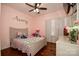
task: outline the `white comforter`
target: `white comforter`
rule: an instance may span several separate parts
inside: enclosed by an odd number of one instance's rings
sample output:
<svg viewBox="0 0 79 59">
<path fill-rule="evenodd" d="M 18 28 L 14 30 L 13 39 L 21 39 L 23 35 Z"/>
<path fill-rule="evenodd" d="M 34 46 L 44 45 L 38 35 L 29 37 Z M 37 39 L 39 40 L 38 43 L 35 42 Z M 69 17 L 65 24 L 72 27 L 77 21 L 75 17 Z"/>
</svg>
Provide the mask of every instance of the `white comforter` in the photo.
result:
<svg viewBox="0 0 79 59">
<path fill-rule="evenodd" d="M 11 47 L 16 48 L 19 50 L 20 50 L 24 53 L 27 53 L 27 55 L 34 55 L 42 48 L 46 45 L 46 40 L 42 37 L 32 37 L 34 38 L 21 39 L 13 39 L 11 46 Z"/>
</svg>

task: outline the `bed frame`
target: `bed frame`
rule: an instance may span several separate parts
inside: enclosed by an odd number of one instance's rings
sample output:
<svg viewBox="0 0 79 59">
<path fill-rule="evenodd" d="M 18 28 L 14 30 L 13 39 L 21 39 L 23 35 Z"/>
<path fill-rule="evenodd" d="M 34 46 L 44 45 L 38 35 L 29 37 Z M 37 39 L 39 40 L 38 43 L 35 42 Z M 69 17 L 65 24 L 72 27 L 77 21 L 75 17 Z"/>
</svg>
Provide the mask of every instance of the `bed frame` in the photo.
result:
<svg viewBox="0 0 79 59">
<path fill-rule="evenodd" d="M 40 41 L 35 43 L 30 47 L 29 48 L 29 53 L 26 54 L 29 56 L 33 56 L 41 49 L 45 46 L 47 45 L 47 43 L 45 39 L 44 40 L 40 40 Z M 27 28 L 23 29 L 12 28 L 11 26 L 10 31 L 10 46 L 13 41 L 12 41 L 15 37 L 16 39 L 16 32 L 18 32 L 27 33 L 28 35 L 28 29 Z M 11 45 L 11 47 L 12 47 L 12 46 Z"/>
</svg>

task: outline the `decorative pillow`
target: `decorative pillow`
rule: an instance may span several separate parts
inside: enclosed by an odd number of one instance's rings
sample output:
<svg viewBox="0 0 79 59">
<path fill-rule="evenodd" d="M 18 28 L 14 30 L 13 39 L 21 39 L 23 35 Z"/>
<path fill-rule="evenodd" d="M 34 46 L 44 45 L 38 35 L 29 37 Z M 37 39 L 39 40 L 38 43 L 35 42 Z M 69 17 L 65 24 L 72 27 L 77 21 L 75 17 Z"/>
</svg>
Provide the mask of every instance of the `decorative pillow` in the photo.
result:
<svg viewBox="0 0 79 59">
<path fill-rule="evenodd" d="M 27 36 L 26 33 L 17 32 L 16 38 L 24 39 L 28 37 Z"/>
<path fill-rule="evenodd" d="M 27 38 L 27 36 L 23 34 L 21 36 L 22 39 Z"/>
</svg>

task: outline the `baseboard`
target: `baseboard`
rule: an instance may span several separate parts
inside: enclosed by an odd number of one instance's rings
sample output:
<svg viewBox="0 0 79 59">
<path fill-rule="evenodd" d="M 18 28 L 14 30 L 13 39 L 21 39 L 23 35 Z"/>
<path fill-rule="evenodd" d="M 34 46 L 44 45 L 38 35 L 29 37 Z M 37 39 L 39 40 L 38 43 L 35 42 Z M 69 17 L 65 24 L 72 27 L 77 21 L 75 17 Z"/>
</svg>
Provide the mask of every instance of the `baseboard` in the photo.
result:
<svg viewBox="0 0 79 59">
<path fill-rule="evenodd" d="M 54 43 L 52 42 L 46 42 L 49 43 Z M 55 44 L 56 44 L 56 43 L 55 42 Z"/>
</svg>

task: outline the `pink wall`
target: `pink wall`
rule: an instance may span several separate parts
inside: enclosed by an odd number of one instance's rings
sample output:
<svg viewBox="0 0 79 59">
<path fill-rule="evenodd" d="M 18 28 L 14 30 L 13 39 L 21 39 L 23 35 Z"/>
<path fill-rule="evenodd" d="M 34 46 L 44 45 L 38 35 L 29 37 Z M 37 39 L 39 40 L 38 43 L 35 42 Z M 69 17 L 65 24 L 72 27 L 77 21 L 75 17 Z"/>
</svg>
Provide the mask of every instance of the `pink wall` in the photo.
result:
<svg viewBox="0 0 79 59">
<path fill-rule="evenodd" d="M 2 40 L 1 33 L 1 24 L 2 26 L 1 21 L 1 2 L 0 4 L 0 51 L 1 49 L 1 38 Z M 0 54 L 1 56 L 1 51 Z"/>
<path fill-rule="evenodd" d="M 9 29 L 10 27 L 19 28 L 24 28 L 29 27 L 29 21 L 30 23 L 29 19 L 30 21 L 31 17 L 29 17 L 29 15 L 23 13 L 17 10 L 5 5 L 6 4 L 2 4 L 1 8 L 2 6 L 2 12 L 1 10 L 2 14 L 2 23 L 1 21 L 2 25 L 3 26 L 1 26 L 3 30 L 2 31 L 2 41 L 1 46 L 2 44 L 2 49 L 4 49 L 10 47 L 10 43 L 9 34 Z M 17 16 L 21 19 L 24 19 L 28 21 L 28 26 L 25 22 L 19 22 L 16 20 L 15 19 L 16 15 Z M 28 30 L 30 31 L 29 28 Z"/>
<path fill-rule="evenodd" d="M 30 16 L 19 11 L 15 9 L 10 7 L 3 4 L 2 5 L 2 12 L 1 10 L 2 14 L 2 22 L 1 20 L 2 26 L 0 28 L 2 27 L 3 31 L 2 29 L 2 35 L 1 33 L 2 37 L 2 49 L 4 49 L 10 47 L 10 43 L 9 34 L 9 27 L 21 28 L 25 28 L 28 27 L 28 31 L 30 32 L 28 32 L 30 36 L 33 32 L 35 32 L 36 29 L 40 29 L 40 31 L 41 35 L 45 35 L 45 22 L 46 20 L 50 20 L 53 19 L 51 20 L 58 18 L 65 17 L 65 14 L 62 8 L 58 9 L 60 10 L 53 13 L 51 13 L 44 15 L 36 17 L 30 17 Z M 28 25 L 23 22 L 19 22 L 19 23 L 15 20 L 13 19 L 17 16 L 23 19 L 28 20 Z"/>
<path fill-rule="evenodd" d="M 65 17 L 65 13 L 63 9 L 58 9 L 60 10 L 53 13 L 51 13 L 37 17 L 34 18 L 36 19 L 31 20 L 32 22 L 31 27 L 32 25 L 31 29 L 31 33 L 33 33 L 38 27 L 40 30 L 41 35 L 45 36 L 45 24 L 46 20 L 53 20 L 57 18 L 60 18 Z"/>
</svg>

